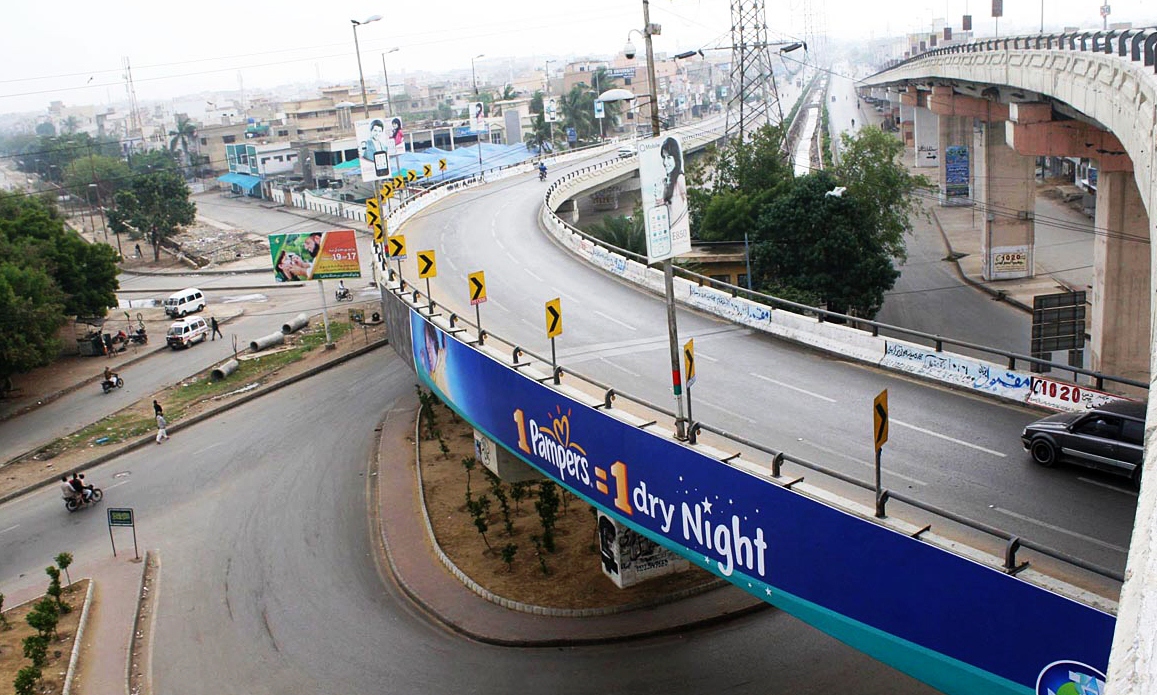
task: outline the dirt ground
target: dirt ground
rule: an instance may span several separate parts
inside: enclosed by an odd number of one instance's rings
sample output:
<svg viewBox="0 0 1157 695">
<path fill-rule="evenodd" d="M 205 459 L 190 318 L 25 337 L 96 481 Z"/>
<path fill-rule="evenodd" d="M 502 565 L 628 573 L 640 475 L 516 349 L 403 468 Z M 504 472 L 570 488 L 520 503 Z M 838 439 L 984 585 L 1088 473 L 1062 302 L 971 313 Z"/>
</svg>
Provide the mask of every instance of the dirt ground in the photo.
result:
<svg viewBox="0 0 1157 695">
<path fill-rule="evenodd" d="M 88 586 L 88 580 L 84 579 L 64 587 L 63 601 L 73 609 L 61 617 L 57 627 L 57 634 L 50 644 L 48 652 L 48 662 L 42 670 L 41 688 L 38 693 L 61 694 Z M 13 683 L 17 673 L 20 669 L 31 664 L 23 655 L 23 640 L 37 632 L 24 620 L 35 602 L 31 602 L 3 611 L 9 627 L 0 624 L 0 693 L 13 693 Z M 46 589 L 49 581 L 48 576 L 44 575 Z M 61 584 L 67 583 L 62 575 Z"/>
<path fill-rule="evenodd" d="M 514 535 L 508 536 L 497 498 L 480 463 L 469 474 L 469 485 L 474 498 L 485 495 L 491 500 L 486 536 L 492 549 L 488 548 L 466 507 L 467 472 L 462 460 L 474 458 L 473 428 L 440 404 L 437 408 L 437 426 L 446 449 L 445 453 L 438 439 L 422 439 L 420 447 L 423 493 L 439 546 L 466 575 L 499 596 L 538 606 L 575 609 L 646 604 L 678 591 L 714 583 L 714 576 L 694 566 L 683 573 L 661 577 L 621 590 L 602 573 L 596 530 L 596 520 L 591 507 L 569 493 L 560 509 L 556 529 L 556 552 L 550 553 L 536 547 L 530 536 L 542 534 L 542 526 L 534 505 L 538 490 L 533 490 L 520 503 L 509 502 Z M 500 549 L 511 542 L 518 547 L 509 567 L 503 560 Z M 503 485 L 505 492 L 510 495 L 510 485 Z"/>
</svg>

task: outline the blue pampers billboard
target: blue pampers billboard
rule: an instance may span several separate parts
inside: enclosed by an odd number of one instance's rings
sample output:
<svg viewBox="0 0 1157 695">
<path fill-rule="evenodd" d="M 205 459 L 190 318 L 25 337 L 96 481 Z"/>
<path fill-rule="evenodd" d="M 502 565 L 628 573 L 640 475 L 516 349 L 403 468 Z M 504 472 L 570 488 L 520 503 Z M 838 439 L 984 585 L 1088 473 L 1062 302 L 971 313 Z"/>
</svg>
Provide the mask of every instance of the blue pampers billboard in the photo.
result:
<svg viewBox="0 0 1157 695">
<path fill-rule="evenodd" d="M 1068 681 L 1094 686 L 1104 680 L 1115 622 L 1114 617 L 973 561 L 813 500 L 624 422 L 559 393 L 464 344 L 412 311 L 410 315 L 413 352 L 419 378 L 474 427 L 594 506 L 669 549 L 852 646 L 947 693 L 1045 693 Z"/>
</svg>

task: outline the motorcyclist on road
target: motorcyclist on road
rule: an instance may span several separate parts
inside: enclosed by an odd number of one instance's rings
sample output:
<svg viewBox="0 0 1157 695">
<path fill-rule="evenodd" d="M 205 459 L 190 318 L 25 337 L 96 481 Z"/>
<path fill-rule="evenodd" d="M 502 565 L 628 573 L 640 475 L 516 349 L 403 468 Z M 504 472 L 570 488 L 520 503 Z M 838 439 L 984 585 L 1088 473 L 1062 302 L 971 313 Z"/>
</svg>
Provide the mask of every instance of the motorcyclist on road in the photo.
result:
<svg viewBox="0 0 1157 695">
<path fill-rule="evenodd" d="M 106 366 L 103 373 L 104 382 L 115 386 L 115 379 L 117 375 L 116 373 L 112 371 L 110 367 Z"/>
<path fill-rule="evenodd" d="M 82 478 L 78 474 L 74 473 L 72 478 L 68 481 L 74 491 L 75 495 L 79 497 L 83 501 L 88 501 L 91 494 L 89 487 L 85 485 Z"/>
<path fill-rule="evenodd" d="M 339 284 L 336 293 L 336 297 L 341 298 L 349 296 L 349 290 L 344 286 L 344 280 L 339 280 Z"/>
<path fill-rule="evenodd" d="M 538 168 L 540 179 L 545 180 L 547 173 L 547 168 L 544 162 L 540 162 Z"/>
<path fill-rule="evenodd" d="M 72 499 L 77 499 L 77 493 L 73 485 L 71 484 L 67 475 L 62 475 L 60 488 L 62 497 L 66 502 Z"/>
</svg>

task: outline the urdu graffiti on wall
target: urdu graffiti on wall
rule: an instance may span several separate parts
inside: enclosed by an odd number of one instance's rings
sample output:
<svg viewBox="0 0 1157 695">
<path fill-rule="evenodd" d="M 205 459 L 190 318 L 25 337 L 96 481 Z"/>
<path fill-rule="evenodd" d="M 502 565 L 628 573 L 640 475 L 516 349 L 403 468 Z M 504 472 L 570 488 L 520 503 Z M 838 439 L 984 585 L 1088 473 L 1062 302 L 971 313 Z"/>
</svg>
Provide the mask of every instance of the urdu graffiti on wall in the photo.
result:
<svg viewBox="0 0 1157 695">
<path fill-rule="evenodd" d="M 1030 392 L 1032 378 L 1029 374 L 1012 371 L 987 363 L 947 353 L 929 350 L 913 345 L 891 341 L 886 341 L 885 357 L 879 362 L 882 366 L 931 377 L 936 379 L 1013 399 L 1024 401 Z"/>
<path fill-rule="evenodd" d="M 692 305 L 747 324 L 766 323 L 771 320 L 771 308 L 736 298 L 708 288 L 693 286 L 690 290 L 689 301 Z"/>
</svg>

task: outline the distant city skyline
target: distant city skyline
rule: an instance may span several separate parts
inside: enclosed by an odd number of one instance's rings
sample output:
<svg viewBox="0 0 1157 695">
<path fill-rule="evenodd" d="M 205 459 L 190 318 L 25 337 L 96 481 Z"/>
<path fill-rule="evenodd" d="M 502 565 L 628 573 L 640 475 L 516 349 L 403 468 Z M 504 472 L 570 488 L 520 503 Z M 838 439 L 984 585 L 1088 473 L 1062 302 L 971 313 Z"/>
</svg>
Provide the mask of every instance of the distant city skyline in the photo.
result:
<svg viewBox="0 0 1157 695">
<path fill-rule="evenodd" d="M 234 3 L 210 0 L 191 6 L 165 6 L 133 0 L 116 4 L 116 11 L 97 3 L 59 0 L 50 6 L 21 2 L 6 8 L 0 58 L 0 113 L 43 112 L 53 100 L 70 106 L 118 103 L 125 99 L 122 58 L 129 57 L 138 101 L 168 101 L 183 95 L 244 89 L 258 91 L 293 83 L 357 84 L 357 64 L 350 21 L 381 13 L 384 19 L 357 29 L 367 84 L 381 83 L 381 53 L 400 48 L 386 58 L 393 83 L 406 73 L 469 70 L 471 56 L 487 55 L 477 61 L 480 71 L 492 71 L 497 58 L 545 59 L 570 55 L 612 55 L 621 50 L 630 30 L 642 28 L 642 3 L 629 0 L 591 0 L 571 8 L 528 0 L 504 0 L 492 4 L 444 0 L 436 8 L 418 3 L 399 5 L 353 3 L 336 13 L 330 5 L 287 0 L 259 13 L 247 12 Z M 890 3 L 867 3 L 857 0 L 788 0 L 766 3 L 770 40 L 793 40 L 824 32 L 835 39 L 877 38 L 960 26 L 960 17 L 970 10 L 977 35 L 992 35 L 991 0 L 896 0 Z M 650 0 L 651 19 L 664 27 L 654 43 L 662 53 L 730 45 L 730 3 L 726 0 Z M 1046 31 L 1067 26 L 1100 27 L 1098 0 L 1006 0 L 999 33 L 1033 32 L 1039 29 L 1042 6 Z M 1113 1 L 1110 22 L 1130 21 L 1136 26 L 1157 24 L 1157 4 L 1149 0 Z"/>
</svg>

